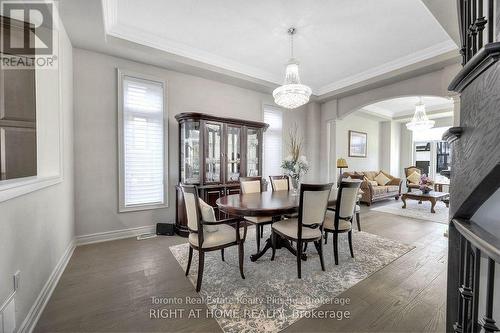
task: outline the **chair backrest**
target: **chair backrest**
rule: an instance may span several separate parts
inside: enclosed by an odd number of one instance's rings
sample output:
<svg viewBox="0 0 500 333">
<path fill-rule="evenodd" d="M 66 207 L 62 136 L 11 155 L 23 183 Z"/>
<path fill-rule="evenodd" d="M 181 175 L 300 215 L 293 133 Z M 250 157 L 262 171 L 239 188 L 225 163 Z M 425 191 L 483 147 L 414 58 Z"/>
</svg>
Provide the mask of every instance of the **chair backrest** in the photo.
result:
<svg viewBox="0 0 500 333">
<path fill-rule="evenodd" d="M 202 230 L 200 221 L 201 217 L 201 212 L 199 203 L 198 192 L 196 186 L 192 185 L 179 185 L 182 192 L 184 201 L 187 220 L 188 229 L 193 232 L 197 232 L 200 230 Z"/>
<path fill-rule="evenodd" d="M 415 171 L 422 175 L 423 171 L 423 170 L 415 166 L 410 166 L 406 168 L 405 169 L 405 176 L 408 177 Z"/>
<path fill-rule="evenodd" d="M 338 190 L 336 206 L 336 218 L 345 219 L 351 219 L 354 213 L 355 207 L 358 200 L 358 194 L 360 186 L 362 182 L 359 180 L 355 180 L 347 181 L 345 180 L 341 182 Z"/>
<path fill-rule="evenodd" d="M 332 183 L 328 184 L 301 184 L 300 191 L 299 214 L 299 224 L 308 226 L 317 225 L 322 225 L 324 221 L 331 189 L 333 185 Z"/>
<path fill-rule="evenodd" d="M 252 193 L 260 193 L 261 191 L 261 183 L 262 177 L 258 176 L 256 177 L 240 177 L 240 185 L 241 193 L 245 194 Z"/>
<path fill-rule="evenodd" d="M 287 191 L 290 189 L 289 182 L 289 177 L 285 175 L 280 175 L 282 176 L 269 176 L 273 192 L 274 191 Z"/>
</svg>

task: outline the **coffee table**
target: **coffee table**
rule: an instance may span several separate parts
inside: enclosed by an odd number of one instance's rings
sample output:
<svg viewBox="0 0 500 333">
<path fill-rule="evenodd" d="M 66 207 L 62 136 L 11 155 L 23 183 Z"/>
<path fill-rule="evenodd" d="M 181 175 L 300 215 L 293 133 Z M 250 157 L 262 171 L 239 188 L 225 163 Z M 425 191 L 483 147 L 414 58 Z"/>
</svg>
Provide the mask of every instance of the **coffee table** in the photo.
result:
<svg viewBox="0 0 500 333">
<path fill-rule="evenodd" d="M 426 194 L 419 191 L 404 193 L 401 198 L 403 202 L 402 208 L 405 209 L 406 207 L 406 200 L 410 199 L 413 200 L 418 200 L 420 204 L 423 201 L 427 201 L 431 202 L 431 213 L 436 213 L 434 208 L 438 200 L 439 201 L 443 201 L 446 205 L 446 207 L 449 207 L 449 193 L 443 192 L 432 191 Z"/>
</svg>

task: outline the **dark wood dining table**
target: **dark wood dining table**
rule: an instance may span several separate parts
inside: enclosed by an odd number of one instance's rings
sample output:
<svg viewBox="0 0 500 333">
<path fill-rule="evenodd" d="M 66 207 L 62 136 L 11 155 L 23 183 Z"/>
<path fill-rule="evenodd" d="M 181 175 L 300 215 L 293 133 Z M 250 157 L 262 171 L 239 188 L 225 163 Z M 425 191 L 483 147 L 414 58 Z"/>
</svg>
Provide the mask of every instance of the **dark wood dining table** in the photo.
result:
<svg viewBox="0 0 500 333">
<path fill-rule="evenodd" d="M 293 214 L 298 212 L 299 202 L 299 194 L 291 191 L 267 191 L 259 193 L 235 194 L 222 197 L 217 199 L 216 203 L 220 210 L 230 215 L 243 217 L 246 216 L 274 216 L 279 217 L 285 215 Z M 256 261 L 272 247 L 271 238 L 269 237 L 261 251 L 250 256 L 251 261 Z M 280 239 L 276 248 L 287 248 L 292 254 L 296 255 L 296 251 L 288 241 L 284 239 Z M 337 194 L 336 190 L 332 189 L 329 201 L 328 206 L 335 206 Z M 306 254 L 302 254 L 302 259 L 307 260 Z"/>
</svg>

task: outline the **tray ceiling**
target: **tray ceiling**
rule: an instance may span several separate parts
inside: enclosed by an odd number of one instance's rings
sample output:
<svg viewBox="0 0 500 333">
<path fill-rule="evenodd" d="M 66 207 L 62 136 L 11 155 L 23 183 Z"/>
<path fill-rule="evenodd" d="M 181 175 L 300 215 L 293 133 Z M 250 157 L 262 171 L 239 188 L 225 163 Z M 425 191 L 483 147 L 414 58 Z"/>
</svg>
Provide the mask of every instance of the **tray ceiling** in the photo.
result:
<svg viewBox="0 0 500 333">
<path fill-rule="evenodd" d="M 146 1 L 126 0 L 103 0 L 105 30 L 108 35 L 152 47 L 213 66 L 277 84 L 281 84 L 284 72 L 284 66 L 289 56 L 289 40 L 285 30 L 292 25 L 298 29 L 295 41 L 295 53 L 301 64 L 301 77 L 304 84 L 310 85 L 317 96 L 457 49 L 455 44 L 420 0 L 362 0 L 306 1 L 292 0 L 264 1 L 217 0 L 208 1 L 194 0 L 150 0 Z"/>
</svg>

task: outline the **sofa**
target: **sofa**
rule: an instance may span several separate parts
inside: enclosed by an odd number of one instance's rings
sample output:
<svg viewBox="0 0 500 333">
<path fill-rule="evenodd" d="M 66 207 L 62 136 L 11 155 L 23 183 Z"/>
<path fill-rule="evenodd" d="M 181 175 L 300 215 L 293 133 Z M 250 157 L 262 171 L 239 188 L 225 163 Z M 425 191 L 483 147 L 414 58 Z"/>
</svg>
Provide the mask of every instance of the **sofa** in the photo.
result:
<svg viewBox="0 0 500 333">
<path fill-rule="evenodd" d="M 401 191 L 402 179 L 395 177 L 384 171 L 380 170 L 381 171 L 345 172 L 342 176 L 342 178 L 358 179 L 362 180 L 361 188 L 363 192 L 362 197 L 360 201 L 370 206 L 374 202 L 387 199 L 394 198 L 398 200 L 401 195 Z M 385 185 L 377 185 L 375 178 L 381 173 L 386 176 L 389 180 Z"/>
</svg>

